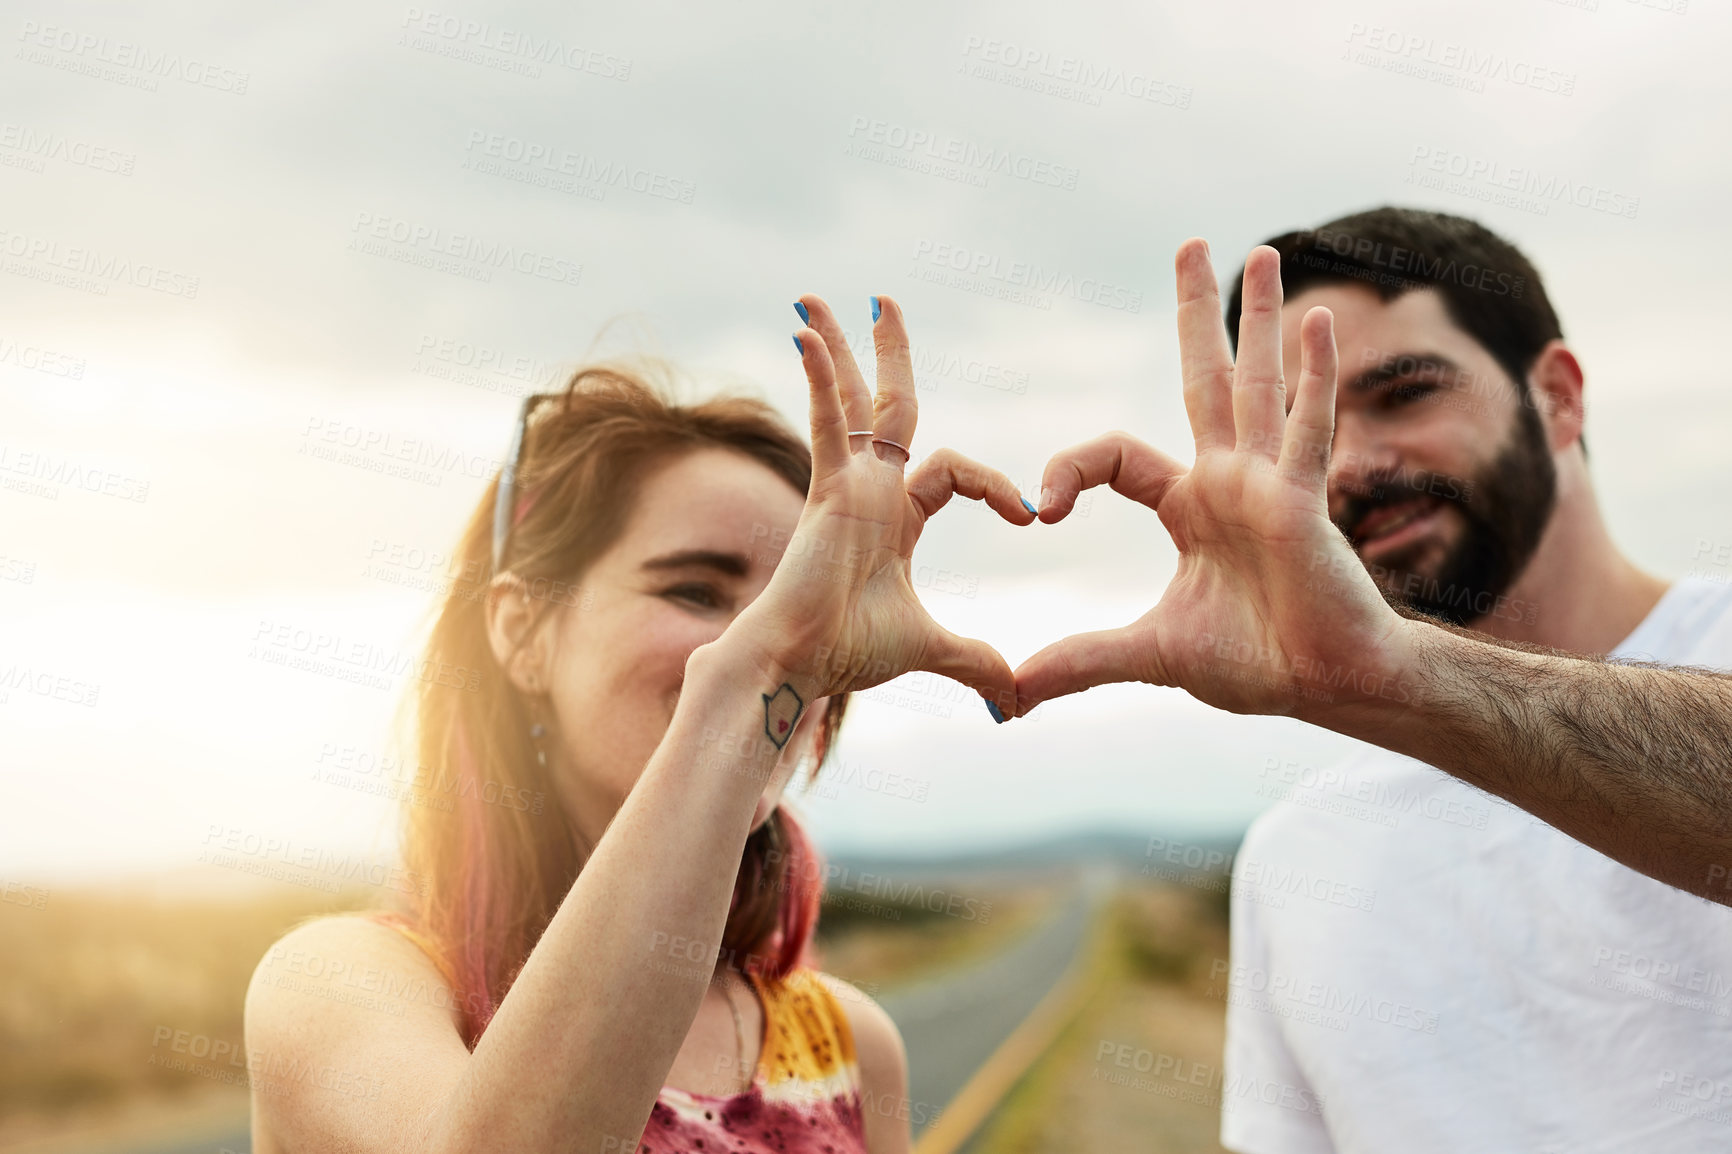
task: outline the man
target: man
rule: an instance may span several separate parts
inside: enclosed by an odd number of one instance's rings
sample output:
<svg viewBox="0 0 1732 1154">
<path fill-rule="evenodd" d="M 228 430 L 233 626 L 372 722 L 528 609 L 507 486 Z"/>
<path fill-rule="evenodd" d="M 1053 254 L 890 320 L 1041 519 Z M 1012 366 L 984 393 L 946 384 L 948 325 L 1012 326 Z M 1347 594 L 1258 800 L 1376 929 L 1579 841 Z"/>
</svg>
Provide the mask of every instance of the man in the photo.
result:
<svg viewBox="0 0 1732 1154">
<path fill-rule="evenodd" d="M 1281 238 L 1252 255 L 1228 315 L 1239 321 L 1238 365 L 1227 349 L 1205 246 L 1186 245 L 1179 258 L 1181 348 L 1198 461 L 1190 470 L 1119 434 L 1061 454 L 1048 466 L 1040 516 L 1057 521 L 1081 489 L 1104 482 L 1156 508 L 1181 551 L 1178 574 L 1155 610 L 1126 630 L 1066 639 L 1018 669 L 1018 713 L 1045 698 L 1114 679 L 1173 684 L 1235 712 L 1285 712 L 1423 759 L 1452 772 L 1372 749 L 1333 771 L 1297 774 L 1293 798 L 1254 824 L 1236 861 L 1223 1143 L 1241 1151 L 1726 1149 L 1732 1146 L 1732 914 L 1652 878 L 1712 894 L 1729 854 L 1727 743 L 1732 697 L 1727 680 L 1494 648 L 1392 613 L 1380 593 L 1499 641 L 1680 664 L 1732 667 L 1732 590 L 1693 581 L 1667 587 L 1623 558 L 1604 531 L 1581 447 L 1582 375 L 1529 263 L 1477 224 L 1436 214 L 1382 209 Z M 1288 418 L 1283 353 L 1303 363 Z M 1463 780 L 1518 801 L 1551 825 L 1487 798 Z M 1335 334 L 1346 370 L 1336 397 Z"/>
</svg>

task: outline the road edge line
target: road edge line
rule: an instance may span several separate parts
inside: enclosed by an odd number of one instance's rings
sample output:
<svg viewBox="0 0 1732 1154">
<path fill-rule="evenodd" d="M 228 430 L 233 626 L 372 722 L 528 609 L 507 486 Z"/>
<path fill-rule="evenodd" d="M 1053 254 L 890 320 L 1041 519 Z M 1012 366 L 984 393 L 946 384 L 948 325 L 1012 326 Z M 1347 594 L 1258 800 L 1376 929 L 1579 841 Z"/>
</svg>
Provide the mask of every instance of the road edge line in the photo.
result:
<svg viewBox="0 0 1732 1154">
<path fill-rule="evenodd" d="M 1097 910 L 1080 950 L 1058 982 L 974 1073 L 914 1144 L 911 1154 L 954 1154 L 974 1135 L 996 1107 L 1082 1009 L 1090 993 L 1085 977 L 1093 970 L 1100 943 L 1100 915 Z"/>
</svg>

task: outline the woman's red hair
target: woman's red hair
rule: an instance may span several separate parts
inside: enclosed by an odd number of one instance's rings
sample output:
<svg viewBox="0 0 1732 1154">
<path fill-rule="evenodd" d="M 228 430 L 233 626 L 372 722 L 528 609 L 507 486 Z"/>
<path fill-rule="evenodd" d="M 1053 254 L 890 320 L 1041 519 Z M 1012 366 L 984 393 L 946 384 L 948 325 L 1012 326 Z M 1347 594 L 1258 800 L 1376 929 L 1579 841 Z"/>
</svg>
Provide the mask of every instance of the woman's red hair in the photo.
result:
<svg viewBox="0 0 1732 1154">
<path fill-rule="evenodd" d="M 406 912 L 382 915 L 429 953 L 453 988 L 466 1045 L 473 1047 L 582 868 L 589 852 L 557 800 L 560 795 L 535 754 L 528 703 L 503 673 L 490 647 L 485 610 L 492 571 L 492 523 L 497 477 L 468 521 L 452 569 L 458 574 L 437 610 L 414 700 L 418 798 L 452 796 L 452 806 L 406 805 L 404 864 L 419 881 Z M 561 394 L 537 405 L 527 427 L 516 480 L 521 495 L 502 568 L 547 593 L 536 623 L 574 601 L 582 574 L 625 530 L 637 488 L 655 467 L 685 452 L 718 447 L 740 452 L 773 470 L 804 496 L 811 480 L 810 450 L 766 403 L 734 395 L 683 406 L 672 401 L 651 363 L 597 365 L 576 371 Z M 745 844 L 721 947 L 722 960 L 774 980 L 801 963 L 811 938 L 822 890 L 823 864 L 787 807 L 778 807 Z M 846 696 L 829 700 L 819 737 L 827 754 L 845 709 Z"/>
</svg>

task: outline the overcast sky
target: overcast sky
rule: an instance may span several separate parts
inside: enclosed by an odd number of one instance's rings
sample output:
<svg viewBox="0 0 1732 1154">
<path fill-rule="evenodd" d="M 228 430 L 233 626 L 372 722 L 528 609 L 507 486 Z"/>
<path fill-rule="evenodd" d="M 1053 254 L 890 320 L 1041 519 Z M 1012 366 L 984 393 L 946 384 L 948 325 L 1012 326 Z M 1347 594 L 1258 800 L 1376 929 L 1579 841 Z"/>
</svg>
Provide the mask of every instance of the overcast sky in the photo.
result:
<svg viewBox="0 0 1732 1154">
<path fill-rule="evenodd" d="M 1725 365 L 1730 20 L 1724 6 L 1677 0 L 1135 4 L 295 4 L 247 13 L 212 3 L 55 5 L 14 8 L 0 86 L 0 587 L 0 880 L 190 868 L 216 829 L 388 857 L 396 814 L 355 771 L 332 785 L 316 775 L 379 754 L 400 686 L 356 685 L 261 658 L 257 642 L 285 626 L 411 653 L 441 565 L 506 444 L 518 396 L 597 350 L 655 350 L 709 385 L 756 389 L 804 425 L 804 383 L 788 341 L 800 292 L 825 294 L 864 339 L 871 292 L 898 296 L 922 359 L 918 451 L 947 444 L 1006 469 L 1032 494 L 1047 455 L 1115 426 L 1189 457 L 1173 326 L 1172 252 L 1186 236 L 1206 236 L 1226 278 L 1258 240 L 1385 202 L 1471 214 L 1523 247 L 1540 270 L 1588 376 L 1588 437 L 1601 496 L 1618 541 L 1654 572 L 1731 578 Z M 1286 722 L 1238 720 L 1146 686 L 1101 690 L 996 728 L 971 692 L 917 681 L 870 694 L 850 719 L 835 783 L 804 804 L 829 849 L 938 850 L 1100 825 L 1156 834 L 1233 831 L 1270 803 L 1270 759 L 1325 763 L 1348 743 Z M 1013 664 L 1061 633 L 1129 621 L 1157 598 L 1175 558 L 1156 519 L 1106 493 L 1062 527 L 1018 534 L 978 508 L 946 509 L 917 554 L 935 616 L 997 645 Z M 998 300 L 990 274 L 1022 263 L 1073 289 Z"/>
</svg>

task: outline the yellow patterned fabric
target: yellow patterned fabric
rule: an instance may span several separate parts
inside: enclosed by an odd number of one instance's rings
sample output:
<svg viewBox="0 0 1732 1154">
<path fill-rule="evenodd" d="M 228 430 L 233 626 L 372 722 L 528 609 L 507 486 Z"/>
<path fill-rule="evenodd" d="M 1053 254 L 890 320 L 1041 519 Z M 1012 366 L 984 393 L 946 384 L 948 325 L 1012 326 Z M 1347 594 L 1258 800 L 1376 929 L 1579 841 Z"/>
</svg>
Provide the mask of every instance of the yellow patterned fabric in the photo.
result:
<svg viewBox="0 0 1732 1154">
<path fill-rule="evenodd" d="M 701 1095 L 667 1086 L 661 1091 L 638 1149 L 647 1154 L 865 1154 L 861 1089 L 851 1029 L 841 1005 L 813 971 L 801 968 L 776 982 L 752 978 L 765 1015 L 762 1047 L 750 1087 L 737 1095 Z"/>
</svg>

